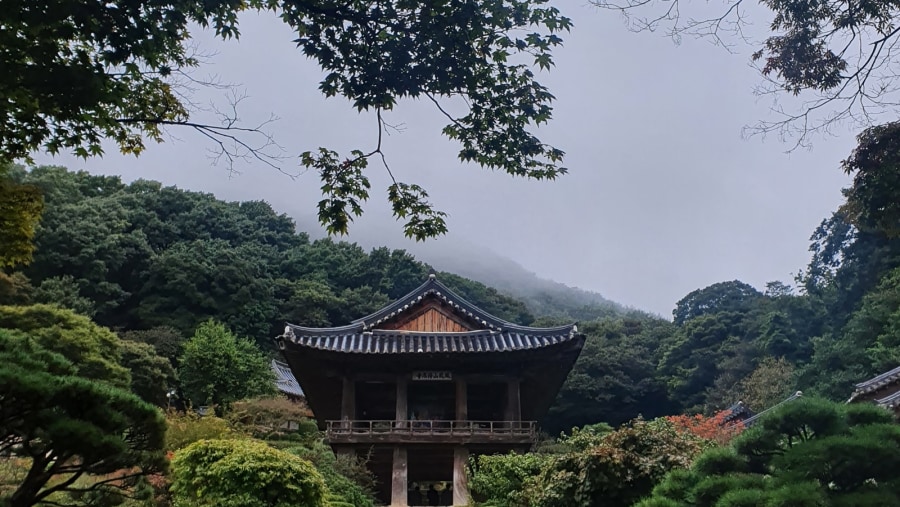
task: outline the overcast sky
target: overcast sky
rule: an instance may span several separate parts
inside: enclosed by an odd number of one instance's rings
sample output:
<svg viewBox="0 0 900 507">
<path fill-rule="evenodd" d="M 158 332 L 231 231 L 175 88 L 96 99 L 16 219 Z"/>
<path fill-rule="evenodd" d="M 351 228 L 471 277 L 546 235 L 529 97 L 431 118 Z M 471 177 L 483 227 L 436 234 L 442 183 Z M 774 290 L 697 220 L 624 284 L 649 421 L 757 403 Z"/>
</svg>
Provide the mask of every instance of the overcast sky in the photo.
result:
<svg viewBox="0 0 900 507">
<path fill-rule="evenodd" d="M 741 127 L 762 118 L 773 118 L 751 92 L 760 79 L 749 63 L 750 47 L 738 47 L 735 55 L 702 41 L 686 39 L 678 46 L 660 34 L 629 33 L 618 15 L 575 3 L 557 2 L 576 25 L 556 54 L 556 68 L 539 76 L 557 97 L 553 121 L 539 131 L 541 138 L 565 150 L 570 174 L 555 182 L 532 182 L 458 163 L 457 146 L 439 134 L 444 122 L 428 103 L 406 102 L 386 118 L 406 130 L 387 139 L 385 150 L 397 179 L 425 186 L 437 207 L 449 213 L 450 235 L 436 241 L 438 246 L 475 245 L 508 257 L 542 277 L 596 291 L 615 301 L 668 316 L 675 302 L 690 291 L 719 281 L 739 279 L 762 289 L 768 280 L 787 280 L 808 262 L 808 239 L 816 225 L 841 203 L 840 189 L 849 182 L 838 166 L 854 146 L 854 131 L 838 130 L 833 138 L 817 138 L 813 149 L 784 153 L 791 146 L 776 139 L 741 138 Z M 270 14 L 243 16 L 241 41 L 220 43 L 201 31 L 195 38 L 204 49 L 218 52 L 200 74 L 216 73 L 225 82 L 239 83 L 250 97 L 241 106 L 247 123 L 265 119 L 272 111 L 281 118 L 272 128 L 289 156 L 324 145 L 340 151 L 371 148 L 375 142 L 375 118 L 357 114 L 345 99 L 324 99 L 315 88 L 323 73 L 294 48 L 291 31 Z M 138 159 L 113 153 L 87 162 L 68 157 L 38 160 L 99 173 L 122 175 L 127 180 L 143 177 L 233 200 L 262 199 L 295 218 L 303 230 L 322 235 L 314 219 L 319 183 L 314 172 L 292 179 L 261 164 L 240 166 L 241 174 L 231 175 L 221 166 L 213 166 L 207 156 L 208 142 L 186 130 L 173 132 L 181 139 L 154 146 Z M 372 164 L 373 192 L 367 215 L 352 224 L 352 239 L 407 249 L 400 224 L 392 221 L 383 195 L 388 181 L 383 169 Z M 201 91 L 200 97 L 212 97 L 224 104 L 219 91 Z M 761 27 L 768 21 L 764 15 L 754 20 Z M 291 159 L 284 166 L 297 167 Z"/>
</svg>

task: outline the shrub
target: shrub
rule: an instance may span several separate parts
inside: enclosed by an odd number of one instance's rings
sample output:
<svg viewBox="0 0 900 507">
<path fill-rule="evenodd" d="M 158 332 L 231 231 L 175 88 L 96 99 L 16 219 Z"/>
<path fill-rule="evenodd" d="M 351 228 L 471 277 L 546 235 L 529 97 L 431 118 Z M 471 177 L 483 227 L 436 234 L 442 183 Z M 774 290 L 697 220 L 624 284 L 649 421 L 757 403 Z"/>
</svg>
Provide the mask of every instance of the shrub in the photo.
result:
<svg viewBox="0 0 900 507">
<path fill-rule="evenodd" d="M 231 428 L 226 420 L 212 416 L 206 416 L 202 417 L 194 413 L 177 413 L 173 411 L 167 414 L 166 450 L 172 452 L 179 450 L 195 442 L 206 439 L 245 439 L 246 435 Z"/>
<path fill-rule="evenodd" d="M 375 486 L 374 478 L 366 467 L 364 460 L 355 457 L 335 456 L 329 447 L 320 440 L 309 446 L 293 444 L 285 447 L 284 450 L 310 462 L 322 474 L 330 493 L 341 501 L 351 504 L 355 507 L 374 507 L 373 491 Z"/>
<path fill-rule="evenodd" d="M 896 471 L 900 466 L 900 426 L 890 423 L 891 413 L 877 407 L 862 408 L 811 398 L 803 398 L 784 405 L 762 417 L 757 423 L 733 441 L 730 449 L 711 449 L 699 458 L 689 473 L 671 473 L 654 492 L 654 501 L 665 499 L 696 506 L 737 507 L 764 505 L 768 507 L 883 507 L 900 505 L 900 483 Z M 644 502 L 639 507 L 648 507 L 658 503 Z"/>
<path fill-rule="evenodd" d="M 175 453 L 172 463 L 172 489 L 176 507 L 298 507 L 326 507 L 327 489 L 323 477 L 309 462 L 289 453 L 275 449 L 262 442 L 251 440 L 200 440 Z"/>
<path fill-rule="evenodd" d="M 303 424 L 312 414 L 305 405 L 291 401 L 284 397 L 263 397 L 238 401 L 232 404 L 230 411 L 226 414 L 226 418 L 235 426 L 243 429 L 257 438 L 268 439 L 282 439 L 289 434 L 300 433 L 305 437 L 318 436 L 317 428 L 313 435 L 309 435 L 309 424 Z"/>
<path fill-rule="evenodd" d="M 485 505 L 496 507 L 514 507 L 527 505 L 527 499 L 526 483 L 540 474 L 554 459 L 552 455 L 534 453 L 522 454 L 511 453 L 503 455 L 483 455 L 470 459 L 469 466 L 469 483 L 470 491 L 474 498 Z"/>
</svg>

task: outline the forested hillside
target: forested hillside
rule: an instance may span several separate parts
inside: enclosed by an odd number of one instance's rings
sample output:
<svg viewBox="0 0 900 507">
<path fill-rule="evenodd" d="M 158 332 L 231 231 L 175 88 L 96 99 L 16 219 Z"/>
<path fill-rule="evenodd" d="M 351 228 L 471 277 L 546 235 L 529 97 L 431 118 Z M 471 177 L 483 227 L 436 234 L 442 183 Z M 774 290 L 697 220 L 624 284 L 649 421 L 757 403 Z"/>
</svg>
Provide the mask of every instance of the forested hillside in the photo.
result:
<svg viewBox="0 0 900 507">
<path fill-rule="evenodd" d="M 589 335 L 587 345 L 559 398 L 548 426 L 554 430 L 601 421 L 619 424 L 642 412 L 645 416 L 682 412 L 716 412 L 741 399 L 754 411 L 763 410 L 797 390 L 838 401 L 847 400 L 854 384 L 900 365 L 900 239 L 896 201 L 895 166 L 883 162 L 895 158 L 894 127 L 887 130 L 877 128 L 860 135 L 861 146 L 844 163 L 845 170 L 856 175 L 853 185 L 845 190 L 846 202 L 815 230 L 810 239 L 811 261 L 791 283 L 772 281 L 761 291 L 737 280 L 721 282 L 693 291 L 677 302 L 672 323 L 646 318 L 621 318 L 589 323 L 582 327 Z"/>
<path fill-rule="evenodd" d="M 5 275 L 4 302 L 56 303 L 93 318 L 97 323 L 120 331 L 145 330 L 164 325 L 189 336 L 198 324 L 212 317 L 226 324 L 239 335 L 251 337 L 267 348 L 286 321 L 311 326 L 340 325 L 367 314 L 423 283 L 431 268 L 403 251 L 377 248 L 367 252 L 357 245 L 328 239 L 310 241 L 306 234 L 295 230 L 294 221 L 262 202 L 224 202 L 207 193 L 188 192 L 147 180 L 125 184 L 117 177 L 95 176 L 58 167 L 38 167 L 28 172 L 17 168 L 12 175 L 16 180 L 36 186 L 44 194 L 45 208 L 35 239 L 34 261 L 23 270 Z M 441 279 L 459 293 L 501 317 L 527 324 L 535 318 L 522 303 L 476 282 L 442 272 Z"/>
<path fill-rule="evenodd" d="M 328 239 L 310 241 L 306 234 L 296 231 L 293 221 L 262 202 L 224 202 L 207 193 L 188 192 L 146 180 L 124 185 L 117 177 L 95 176 L 58 167 L 39 167 L 27 172 L 16 168 L 13 178 L 39 187 L 47 204 L 36 235 L 34 261 L 22 270 L 4 274 L 0 303 L 50 303 L 67 307 L 119 332 L 175 332 L 184 338 L 193 334 L 200 323 L 214 318 L 239 336 L 250 337 L 266 350 L 285 321 L 314 326 L 339 325 L 369 313 L 420 284 L 431 268 L 403 251 L 375 248 L 368 252 L 356 245 Z M 578 327 L 589 336 L 583 352 L 543 427 L 553 433 L 596 422 L 619 424 L 640 415 L 648 417 L 685 412 L 715 412 L 741 399 L 754 410 L 764 409 L 798 389 L 837 400 L 846 399 L 852 384 L 900 363 L 896 333 L 900 310 L 900 241 L 861 222 L 851 223 L 845 207 L 823 222 L 812 236 L 810 264 L 792 285 L 773 281 L 762 291 L 734 279 L 691 292 L 678 302 L 671 321 L 606 305 L 601 318 L 583 319 Z M 460 294 L 498 316 L 524 324 L 557 324 L 580 314 L 584 300 L 527 304 L 469 279 L 442 272 L 440 278 Z"/>
</svg>

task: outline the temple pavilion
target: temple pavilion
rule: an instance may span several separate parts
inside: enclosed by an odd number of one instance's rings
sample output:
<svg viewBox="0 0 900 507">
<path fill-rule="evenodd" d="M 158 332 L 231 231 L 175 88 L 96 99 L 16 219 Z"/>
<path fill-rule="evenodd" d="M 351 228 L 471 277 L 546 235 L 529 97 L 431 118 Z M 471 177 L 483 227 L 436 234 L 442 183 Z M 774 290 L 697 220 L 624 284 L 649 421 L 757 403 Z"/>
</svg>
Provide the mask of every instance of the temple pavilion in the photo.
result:
<svg viewBox="0 0 900 507">
<path fill-rule="evenodd" d="M 544 417 L 583 346 L 584 339 L 574 324 L 549 328 L 520 326 L 496 317 L 461 299 L 432 275 L 423 285 L 380 310 L 342 327 L 312 328 L 288 324 L 276 342 L 335 453 L 365 457 L 378 483 L 378 500 L 392 506 L 469 505 L 465 466 L 470 455 L 528 450 L 537 436 L 537 421 Z"/>
<path fill-rule="evenodd" d="M 855 388 L 847 403 L 862 402 L 869 402 L 893 411 L 895 415 L 900 416 L 900 366 L 889 371 L 883 373 L 863 382 L 856 384 Z"/>
</svg>

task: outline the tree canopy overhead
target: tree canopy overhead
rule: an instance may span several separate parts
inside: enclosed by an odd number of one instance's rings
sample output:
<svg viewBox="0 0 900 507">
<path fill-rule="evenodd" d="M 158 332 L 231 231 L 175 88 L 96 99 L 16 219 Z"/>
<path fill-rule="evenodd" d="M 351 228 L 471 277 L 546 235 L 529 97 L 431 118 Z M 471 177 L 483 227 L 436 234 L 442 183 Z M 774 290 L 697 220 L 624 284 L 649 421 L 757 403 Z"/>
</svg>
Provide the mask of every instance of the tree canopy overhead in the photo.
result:
<svg viewBox="0 0 900 507">
<path fill-rule="evenodd" d="M 373 111 L 378 119 L 375 147 L 361 147 L 343 155 L 324 147 L 303 152 L 299 163 L 320 173 L 323 197 L 318 206 L 320 221 L 330 233 L 346 233 L 352 217 L 360 215 L 371 186 L 365 170 L 369 159 L 378 155 L 394 182 L 385 190 L 395 216 L 404 221 L 406 235 L 420 239 L 445 233 L 444 213 L 433 208 L 423 187 L 395 179 L 380 144 L 386 126 L 382 115 L 403 98 L 427 98 L 448 121 L 442 133 L 460 143 L 459 160 L 529 178 L 553 179 L 565 172 L 562 151 L 541 141 L 531 130 L 551 118 L 553 96 L 536 79 L 532 68 L 547 69 L 553 64 L 551 50 L 563 42 L 557 34 L 570 28 L 572 22 L 544 0 L 438 0 L 427 2 L 407 1 L 264 0 L 236 1 L 159 0 L 149 4 L 135 0 L 55 0 L 38 4 L 15 0 L 5 3 L 0 18 L 0 68 L 0 96 L 7 98 L 0 107 L 0 160 L 28 160 L 35 151 L 56 153 L 67 149 L 84 158 L 103 154 L 102 140 L 112 139 L 123 153 L 140 154 L 147 140 L 161 142 L 166 126 L 185 126 L 209 138 L 227 163 L 242 158 L 275 166 L 279 161 L 269 150 L 275 142 L 261 127 L 240 125 L 235 114 L 221 114 L 221 123 L 205 123 L 195 118 L 198 111 L 186 84 L 198 85 L 189 72 L 201 64 L 189 42 L 191 23 L 211 28 L 223 39 L 239 37 L 239 14 L 245 10 L 270 11 L 297 32 L 296 46 L 326 72 L 319 86 L 325 96 L 346 96 L 359 111 Z"/>
<path fill-rule="evenodd" d="M 850 156 L 841 163 L 845 173 L 854 175 L 853 185 L 843 191 L 848 201 L 841 209 L 853 225 L 862 230 L 880 232 L 891 238 L 900 237 L 900 206 L 896 198 L 896 191 L 900 186 L 900 122 L 896 121 L 866 129 L 856 137 L 859 143 Z"/>
<path fill-rule="evenodd" d="M 756 90 L 757 95 L 773 99 L 772 116 L 760 120 L 747 129 L 752 134 L 775 133 L 795 140 L 796 146 L 807 145 L 813 132 L 825 130 L 840 121 L 869 127 L 883 114 L 896 114 L 899 32 L 894 21 L 900 13 L 896 3 L 883 0 L 864 2 L 843 2 L 791 0 L 726 0 L 701 6 L 677 0 L 591 0 L 592 5 L 623 13 L 634 31 L 665 32 L 679 42 L 684 35 L 710 39 L 716 44 L 732 48 L 741 43 L 754 45 L 752 60 L 764 79 Z M 765 33 L 752 33 L 749 28 L 759 11 L 753 7 L 756 2 L 772 14 Z"/>
</svg>

